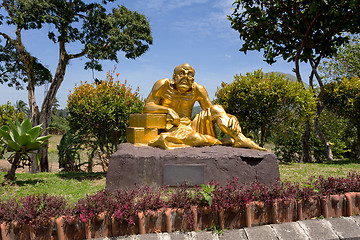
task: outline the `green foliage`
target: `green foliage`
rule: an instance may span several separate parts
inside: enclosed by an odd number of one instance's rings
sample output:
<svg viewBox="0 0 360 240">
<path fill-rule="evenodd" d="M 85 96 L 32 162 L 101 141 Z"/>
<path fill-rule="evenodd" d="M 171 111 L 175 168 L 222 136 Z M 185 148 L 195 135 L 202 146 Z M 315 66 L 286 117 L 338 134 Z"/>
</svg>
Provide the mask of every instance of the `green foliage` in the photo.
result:
<svg viewBox="0 0 360 240">
<path fill-rule="evenodd" d="M 203 190 L 198 193 L 201 195 L 202 195 L 202 201 L 203 203 L 207 203 L 210 207 L 212 204 L 212 192 L 214 191 L 215 187 L 215 185 L 213 185 L 205 184 L 207 185 L 201 184 L 202 189 Z"/>
<path fill-rule="evenodd" d="M 9 102 L 5 103 L 7 104 L 1 105 L 0 106 L 0 126 L 6 125 L 8 121 L 15 121 L 17 118 L 19 121 L 23 121 L 25 117 L 25 115 L 23 112 L 19 111 Z M 4 144 L 5 144 L 1 136 L 0 137 L 0 157 L 3 157 L 3 155 L 5 152 Z"/>
<path fill-rule="evenodd" d="M 276 130 L 274 130 L 270 139 L 275 145 L 274 150 L 275 155 L 279 158 L 280 161 L 285 162 L 300 162 L 302 158 L 302 149 L 301 142 L 302 136 L 304 132 L 304 122 L 297 121 L 295 117 L 292 117 L 280 124 L 276 125 Z"/>
<path fill-rule="evenodd" d="M 7 104 L 1 105 L 0 106 L 0 126 L 7 124 L 8 121 L 15 121 L 17 118 L 19 121 L 23 121 L 25 117 L 25 115 L 23 112 L 19 111 L 9 102 L 5 103 Z"/>
<path fill-rule="evenodd" d="M 6 44 L 0 46 L 0 84 L 7 83 L 9 87 L 14 87 L 17 89 L 24 89 L 23 83 L 24 84 L 28 82 L 28 77 L 26 73 L 26 68 L 24 64 L 20 61 L 19 56 L 16 51 L 15 47 L 11 42 L 6 42 Z M 40 62 L 36 57 L 32 57 L 33 67 L 34 65 L 34 71 L 36 82 L 36 86 L 38 86 L 51 82 L 52 76 L 50 71 L 44 66 Z M 0 41 L 1 44 L 1 38 Z"/>
<path fill-rule="evenodd" d="M 51 134 L 61 135 L 65 133 L 69 128 L 67 119 L 57 114 L 52 114 L 51 117 L 51 121 L 50 123 L 48 132 Z"/>
<path fill-rule="evenodd" d="M 139 97 L 138 90 L 133 93 L 131 88 L 123 84 L 118 81 L 114 81 L 115 69 L 112 73 L 109 72 L 107 78 L 99 83 L 94 83 L 90 84 L 86 82 L 75 88 L 68 98 L 68 110 L 70 115 L 68 119 L 69 123 L 70 129 L 74 134 L 81 136 L 84 143 L 91 148 L 92 156 L 97 149 L 108 157 L 115 151 L 118 144 L 125 141 L 126 137 L 126 129 L 128 125 L 129 115 L 135 113 L 141 113 L 144 104 L 143 100 Z"/>
<path fill-rule="evenodd" d="M 320 124 L 323 132 L 326 137 L 331 145 L 334 156 L 334 158 L 338 159 L 342 159 L 346 158 L 351 157 L 351 150 L 353 146 L 356 141 L 357 134 L 356 133 L 356 129 L 349 119 L 344 117 L 343 115 L 339 115 L 335 113 L 327 108 L 325 108 L 322 113 L 319 119 Z"/>
<path fill-rule="evenodd" d="M 350 79 L 344 78 L 340 81 L 332 82 L 326 85 L 324 89 L 324 93 L 321 97 L 321 99 L 329 108 L 331 110 L 335 112 L 341 116 L 348 118 L 357 128 L 360 128 L 360 78 L 354 77 Z"/>
<path fill-rule="evenodd" d="M 70 131 L 67 131 L 62 137 L 59 144 L 57 146 L 59 161 L 59 168 L 63 168 L 63 170 L 67 172 L 71 172 L 80 171 L 81 162 L 80 153 L 82 141 L 81 140 L 81 136 L 72 134 Z"/>
<path fill-rule="evenodd" d="M 327 107 L 331 111 L 344 118 L 348 119 L 352 126 L 354 126 L 357 130 L 356 135 L 357 133 L 356 150 L 356 157 L 360 157 L 360 78 L 356 77 L 349 78 L 344 78 L 340 81 L 335 81 L 327 84 L 324 88 L 324 92 L 321 96 L 321 100 Z"/>
<path fill-rule="evenodd" d="M 62 109 L 58 109 L 59 105 L 60 106 L 58 101 L 57 98 L 55 98 L 52 106 L 51 113 L 51 120 L 49 126 L 48 131 L 50 134 L 63 135 L 69 128 L 67 118 L 68 113 L 67 110 Z"/>
<path fill-rule="evenodd" d="M 41 125 L 33 127 L 31 125 L 30 119 L 28 118 L 21 123 L 19 123 L 17 119 L 14 124 L 12 121 L 8 121 L 8 125 L 9 126 L 5 125 L 0 128 L 0 135 L 5 143 L 6 145 L 6 151 L 11 152 L 15 152 L 7 159 L 12 165 L 11 169 L 5 177 L 10 180 L 13 180 L 15 175 L 15 171 L 17 167 L 31 164 L 31 160 L 29 154 L 44 147 L 47 143 L 47 141 L 52 135 L 44 136 L 40 136 L 44 130 L 41 131 Z"/>
<path fill-rule="evenodd" d="M 227 113 L 234 115 L 238 118 L 245 134 L 251 133 L 255 134 L 259 132 L 261 135 L 261 144 L 263 145 L 265 141 L 265 137 L 270 135 L 275 128 L 278 132 L 278 125 L 295 117 L 300 124 L 305 120 L 311 118 L 315 110 L 315 101 L 311 91 L 304 89 L 301 84 L 286 79 L 284 75 L 273 73 L 263 73 L 261 69 L 245 75 L 235 75 L 233 83 L 222 83 L 220 88 L 216 91 L 216 103 L 222 105 Z"/>
<path fill-rule="evenodd" d="M 323 1 L 313 0 L 309 1 L 277 0 L 236 0 L 234 3 L 234 11 L 229 17 L 233 28 L 240 33 L 240 39 L 244 41 L 240 51 L 257 50 L 257 51 L 264 50 L 264 57 L 266 62 L 271 63 L 276 62 L 276 57 L 280 56 L 285 60 L 294 61 L 298 58 L 302 61 L 307 62 L 310 58 L 331 56 L 336 52 L 336 48 L 348 40 L 347 36 L 342 35 L 343 32 L 359 32 L 358 23 L 360 20 L 360 2 L 347 0 L 331 0 Z"/>
<path fill-rule="evenodd" d="M 357 36 L 352 36 L 350 42 L 344 45 L 339 47 L 336 54 L 330 59 L 324 60 L 319 67 L 320 71 L 325 79 L 335 81 L 333 80 L 338 80 L 344 78 L 360 77 L 360 65 L 359 61 L 360 57 L 360 35 L 355 35 Z"/>
<path fill-rule="evenodd" d="M 29 96 L 35 96 L 36 85 L 51 81 L 51 86 L 40 108 L 37 105 L 35 97 L 29 97 L 29 105 L 31 109 L 31 118 L 34 125 L 39 124 L 41 120 L 46 129 L 50 121 L 52 104 L 59 88 L 64 79 L 66 69 L 72 59 L 86 57 L 89 61 L 85 63 L 85 69 L 101 70 L 100 61 L 105 60 L 118 61 L 118 53 L 121 51 L 125 53 L 125 57 L 135 59 L 147 51 L 152 42 L 152 37 L 149 23 L 145 16 L 122 6 L 110 9 L 105 5 L 109 2 L 114 2 L 114 0 L 100 1 L 67 0 L 63 1 L 55 0 L 5 0 L 0 2 L 0 83 L 6 82 L 11 86 L 21 87 L 23 83 L 27 81 L 27 88 Z M 34 32 L 45 27 L 48 31 L 47 37 L 58 46 L 59 54 L 55 75 L 51 76 L 49 69 L 43 65 L 26 49 L 26 36 L 23 32 L 30 29 Z M 48 171 L 47 151 L 43 149 L 40 153 L 40 165 L 41 171 Z M 12 26 L 7 27 L 2 25 Z"/>
</svg>

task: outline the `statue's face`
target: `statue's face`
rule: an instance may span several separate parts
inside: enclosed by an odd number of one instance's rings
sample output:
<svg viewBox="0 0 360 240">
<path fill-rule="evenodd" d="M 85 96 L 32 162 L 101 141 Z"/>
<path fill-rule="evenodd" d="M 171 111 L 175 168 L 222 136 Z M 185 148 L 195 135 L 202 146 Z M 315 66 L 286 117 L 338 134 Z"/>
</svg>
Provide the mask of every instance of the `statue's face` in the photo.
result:
<svg viewBox="0 0 360 240">
<path fill-rule="evenodd" d="M 194 70 L 190 67 L 183 67 L 174 73 L 173 78 L 176 89 L 181 93 L 183 93 L 188 91 L 191 89 L 194 82 L 194 74 L 195 74 Z"/>
</svg>

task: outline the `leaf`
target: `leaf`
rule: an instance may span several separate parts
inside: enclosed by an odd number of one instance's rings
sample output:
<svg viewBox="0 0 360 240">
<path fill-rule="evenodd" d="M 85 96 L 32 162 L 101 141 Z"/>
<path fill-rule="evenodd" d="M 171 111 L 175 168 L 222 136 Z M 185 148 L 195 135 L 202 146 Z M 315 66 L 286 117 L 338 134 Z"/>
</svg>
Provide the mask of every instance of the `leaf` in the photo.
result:
<svg viewBox="0 0 360 240">
<path fill-rule="evenodd" d="M 52 137 L 52 135 L 49 135 L 45 136 L 39 137 L 35 140 L 37 141 L 42 142 L 44 142 Z"/>
<path fill-rule="evenodd" d="M 41 134 L 40 132 L 41 128 L 40 125 L 34 127 L 33 128 L 26 132 L 31 136 L 31 138 L 33 141 L 36 140 L 37 137 Z"/>
<path fill-rule="evenodd" d="M 26 150 L 28 151 L 37 150 L 41 149 L 42 145 L 41 143 L 37 142 L 29 142 L 26 146 Z"/>
<path fill-rule="evenodd" d="M 0 132 L 0 136 L 3 137 L 6 142 L 11 141 L 13 140 L 9 133 L 6 131 L 4 131 L 1 127 Z"/>
<path fill-rule="evenodd" d="M 1 129 L 4 131 L 9 132 L 10 130 L 11 129 L 7 126 L 5 125 L 0 128 Z"/>
<path fill-rule="evenodd" d="M 27 132 L 32 128 L 31 123 L 29 118 L 26 119 L 22 122 L 20 126 L 20 130 L 19 135 L 22 135 Z"/>
<path fill-rule="evenodd" d="M 31 136 L 28 134 L 26 133 L 20 136 L 19 137 L 19 141 L 17 142 L 20 146 L 24 146 L 29 143 L 32 142 Z"/>
<path fill-rule="evenodd" d="M 7 141 L 8 147 L 8 149 L 11 151 L 19 152 L 21 149 L 20 145 L 13 141 L 9 141 L 8 143 Z"/>
</svg>

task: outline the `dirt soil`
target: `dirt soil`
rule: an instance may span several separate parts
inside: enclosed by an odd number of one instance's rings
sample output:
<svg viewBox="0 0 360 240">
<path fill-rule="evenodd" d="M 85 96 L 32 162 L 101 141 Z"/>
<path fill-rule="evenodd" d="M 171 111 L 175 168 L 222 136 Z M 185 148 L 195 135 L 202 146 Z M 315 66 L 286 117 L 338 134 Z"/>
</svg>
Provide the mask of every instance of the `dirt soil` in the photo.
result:
<svg viewBox="0 0 360 240">
<path fill-rule="evenodd" d="M 10 169 L 11 165 L 7 160 L 1 159 L 0 160 L 0 172 L 6 172 Z M 54 172 L 58 171 L 58 163 L 54 162 L 49 162 L 49 164 L 50 172 Z M 29 168 L 27 167 L 23 168 L 18 168 L 16 171 L 16 173 L 20 173 L 29 172 Z"/>
</svg>

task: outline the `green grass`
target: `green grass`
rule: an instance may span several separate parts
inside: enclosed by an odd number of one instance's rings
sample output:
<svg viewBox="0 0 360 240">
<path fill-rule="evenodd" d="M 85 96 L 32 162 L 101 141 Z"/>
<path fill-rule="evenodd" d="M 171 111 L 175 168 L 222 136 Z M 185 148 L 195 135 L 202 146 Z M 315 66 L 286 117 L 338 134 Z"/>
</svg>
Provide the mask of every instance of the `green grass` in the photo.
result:
<svg viewBox="0 0 360 240">
<path fill-rule="evenodd" d="M 16 180 L 13 185 L 9 185 L 1 186 L 0 191 L 0 199 L 4 200 L 14 196 L 21 197 L 36 194 L 48 194 L 62 196 L 67 199 L 69 203 L 73 203 L 84 197 L 88 194 L 92 194 L 97 192 L 105 187 L 105 183 L 106 177 L 105 173 L 38 173 L 34 174 L 26 173 L 16 174 Z M 0 177 L 2 180 L 5 173 L 0 173 Z"/>
<path fill-rule="evenodd" d="M 283 181 L 287 180 L 291 182 L 296 182 L 303 183 L 309 180 L 310 176 L 317 176 L 321 175 L 325 177 L 330 177 L 328 176 L 337 177 L 345 177 L 351 172 L 356 171 L 360 172 L 360 166 L 359 162 L 346 160 L 338 161 L 324 163 L 291 163 L 287 164 L 283 163 L 279 164 L 280 176 Z"/>
</svg>

